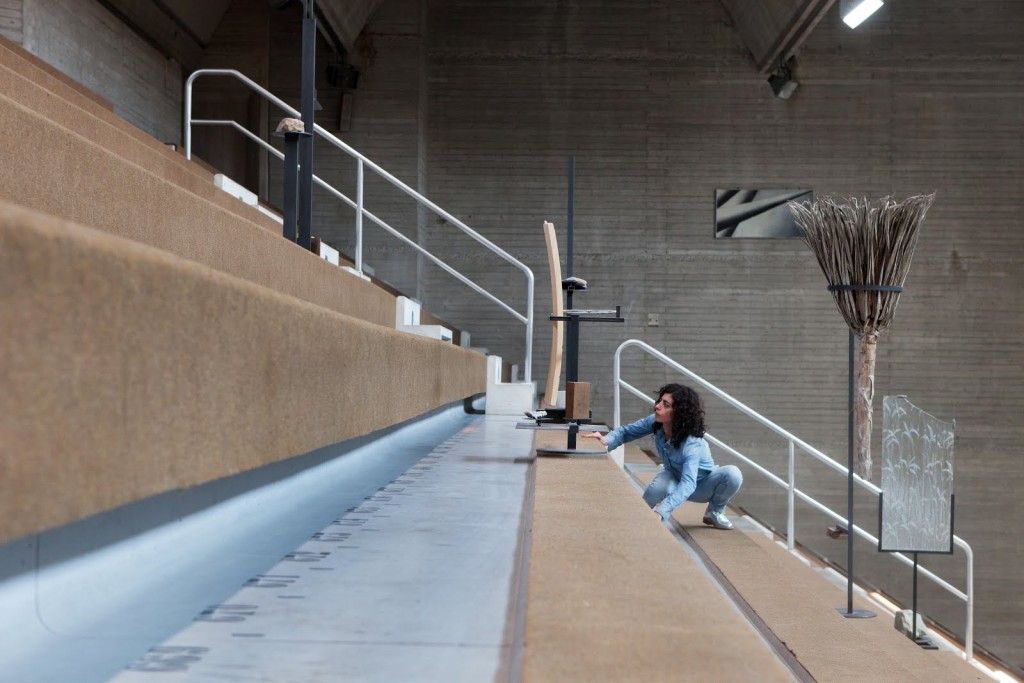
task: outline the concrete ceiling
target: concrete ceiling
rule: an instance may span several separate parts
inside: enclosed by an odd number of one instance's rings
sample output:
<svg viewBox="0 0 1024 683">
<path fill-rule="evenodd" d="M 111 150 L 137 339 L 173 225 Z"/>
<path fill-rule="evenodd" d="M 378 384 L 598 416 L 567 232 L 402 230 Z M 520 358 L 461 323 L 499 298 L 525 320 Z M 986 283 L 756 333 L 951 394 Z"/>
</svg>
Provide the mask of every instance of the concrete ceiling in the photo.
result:
<svg viewBox="0 0 1024 683">
<path fill-rule="evenodd" d="M 188 71 L 198 66 L 207 45 L 233 0 L 164 0 L 158 3 L 151 0 L 98 0 L 108 9 L 164 54 L 180 63 Z M 352 51 L 357 38 L 383 0 L 317 0 L 316 5 L 321 31 L 337 50 Z M 273 2 L 258 0 L 272 6 Z"/>
<path fill-rule="evenodd" d="M 160 3 L 149 0 L 98 0 L 169 57 L 176 59 L 188 70 L 197 68 L 204 50 L 232 0 L 164 0 Z M 769 74 L 796 53 L 818 22 L 832 6 L 836 0 L 719 0 L 731 20 L 739 38 L 751 53 L 755 67 L 762 74 Z M 339 51 L 353 51 L 356 39 L 384 0 L 318 0 L 316 4 L 322 32 Z"/>
<path fill-rule="evenodd" d="M 354 43 L 383 0 L 318 0 L 317 5 L 320 10 L 322 17 L 329 25 L 346 51 L 354 51 Z"/>
<path fill-rule="evenodd" d="M 749 50 L 759 73 L 766 76 L 795 54 L 817 24 L 833 5 L 836 0 L 719 0 L 728 14 L 739 37 Z M 317 0 L 322 16 L 346 50 L 351 51 L 357 38 L 383 0 Z"/>
<path fill-rule="evenodd" d="M 212 35 L 232 0 L 165 0 L 159 3 L 148 0 L 98 0 L 108 9 L 164 54 L 180 63 L 188 70 L 196 68 Z"/>
<path fill-rule="evenodd" d="M 740 39 L 749 50 L 759 73 L 766 76 L 795 54 L 817 24 L 833 5 L 835 0 L 720 0 L 721 4 L 732 19 L 733 26 Z"/>
</svg>

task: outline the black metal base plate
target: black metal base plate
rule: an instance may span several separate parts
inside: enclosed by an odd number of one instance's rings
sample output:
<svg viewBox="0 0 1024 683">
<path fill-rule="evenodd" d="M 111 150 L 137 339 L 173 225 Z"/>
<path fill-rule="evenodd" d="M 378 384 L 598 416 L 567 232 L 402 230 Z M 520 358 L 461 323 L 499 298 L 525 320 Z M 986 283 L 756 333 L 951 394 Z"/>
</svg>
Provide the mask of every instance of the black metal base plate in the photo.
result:
<svg viewBox="0 0 1024 683">
<path fill-rule="evenodd" d="M 868 610 L 855 609 L 848 612 L 846 607 L 835 608 L 841 615 L 847 618 L 872 618 L 876 616 L 876 613 Z"/>
<path fill-rule="evenodd" d="M 536 452 L 538 456 L 556 456 L 554 455 L 567 456 L 577 455 L 586 456 L 605 456 L 608 454 L 607 450 L 598 450 L 558 448 L 537 448 Z"/>
</svg>

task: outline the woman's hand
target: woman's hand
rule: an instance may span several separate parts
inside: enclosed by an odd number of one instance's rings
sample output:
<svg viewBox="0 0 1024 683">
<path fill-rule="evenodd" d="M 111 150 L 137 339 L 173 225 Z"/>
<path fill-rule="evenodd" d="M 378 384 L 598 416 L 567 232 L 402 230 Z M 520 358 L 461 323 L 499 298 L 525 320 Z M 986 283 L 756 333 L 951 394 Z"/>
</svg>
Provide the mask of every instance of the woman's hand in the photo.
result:
<svg viewBox="0 0 1024 683">
<path fill-rule="evenodd" d="M 596 439 L 600 441 L 602 445 L 607 446 L 607 439 L 604 434 L 598 432 L 592 431 L 581 431 L 579 434 L 580 437 L 585 438 L 591 438 Z"/>
</svg>

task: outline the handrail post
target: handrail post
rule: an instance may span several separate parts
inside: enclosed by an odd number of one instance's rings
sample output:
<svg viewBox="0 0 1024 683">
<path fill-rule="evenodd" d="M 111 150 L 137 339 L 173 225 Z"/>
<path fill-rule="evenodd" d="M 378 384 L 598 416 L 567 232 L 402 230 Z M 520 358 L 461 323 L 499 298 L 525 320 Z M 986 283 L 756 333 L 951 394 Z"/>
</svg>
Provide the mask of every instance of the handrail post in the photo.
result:
<svg viewBox="0 0 1024 683">
<path fill-rule="evenodd" d="M 356 203 L 312 173 L 312 150 L 311 143 L 300 150 L 300 184 L 307 178 L 303 169 L 309 168 L 310 189 L 310 201 L 301 201 L 300 214 L 296 222 L 306 227 L 303 238 L 307 237 L 312 221 L 311 183 L 316 183 L 357 211 L 357 221 L 360 226 L 364 216 L 428 258 L 443 270 L 501 307 L 526 326 L 525 380 L 532 381 L 532 361 L 534 318 L 534 278 L 532 270 L 520 261 L 341 140 L 315 122 L 312 112 L 306 113 L 315 98 L 305 96 L 316 91 L 304 89 L 302 113 L 235 69 L 200 69 L 193 72 L 185 83 L 185 119 L 184 132 L 186 157 L 191 159 L 192 90 L 194 81 L 202 75 L 229 76 L 238 80 L 292 118 L 299 118 L 308 123 L 305 132 L 318 134 L 336 148 L 358 160 L 361 180 L 364 166 L 368 166 L 374 173 L 453 225 L 496 255 L 524 273 L 527 280 L 527 312 L 525 316 L 420 246 L 392 228 L 365 208 L 362 188 Z M 233 125 L 262 146 L 264 142 L 233 122 L 196 120 L 196 124 L 213 125 Z M 362 273 L 361 229 L 358 236 L 357 272 Z M 310 25 L 315 33 L 315 22 L 304 22 L 303 31 L 305 41 Z M 280 159 L 285 156 L 267 144 L 266 148 Z M 311 15 L 313 3 L 307 3 L 306 13 Z M 307 187 L 300 185 L 299 195 L 305 195 Z M 307 66 L 304 54 L 303 67 Z"/>
<path fill-rule="evenodd" d="M 965 543 L 965 553 L 968 559 L 967 564 L 966 580 L 967 586 L 967 609 L 965 631 L 965 655 L 967 661 L 972 661 L 973 657 L 973 640 L 974 620 L 973 616 L 974 599 L 973 550 Z"/>
<path fill-rule="evenodd" d="M 620 384 L 621 378 L 621 355 L 624 345 L 620 345 L 615 351 L 613 363 L 613 418 L 612 429 L 616 428 L 620 426 L 621 396 L 621 388 Z"/>
<path fill-rule="evenodd" d="M 879 541 L 865 531 L 851 523 L 851 515 L 846 519 L 796 488 L 795 475 L 795 446 L 799 445 L 803 451 L 848 477 L 851 469 L 844 467 L 822 452 L 766 418 L 648 344 L 638 339 L 629 339 L 619 344 L 614 354 L 613 425 L 620 425 L 621 389 L 624 385 L 630 392 L 644 398 L 637 390 L 621 379 L 621 354 L 627 348 L 635 346 L 648 355 L 680 373 L 735 408 L 787 440 L 789 447 L 789 481 L 787 482 L 722 442 L 708 435 L 708 439 L 757 469 L 775 484 L 788 490 L 787 544 L 790 549 L 795 548 L 795 496 L 846 526 L 850 538 L 856 533 L 873 543 Z M 931 572 L 923 570 L 924 575 L 966 603 L 966 622 L 964 644 L 964 656 L 967 661 L 973 661 L 974 615 L 974 557 L 972 547 L 955 534 L 952 541 L 964 550 L 966 558 L 966 591 L 961 591 Z M 855 475 L 853 479 L 874 495 L 881 495 L 881 489 Z M 894 557 L 908 564 L 909 560 L 900 553 L 894 553 Z"/>
<path fill-rule="evenodd" d="M 527 312 L 526 333 L 524 371 L 524 381 L 529 384 L 532 380 L 532 360 L 533 338 L 534 312 L 534 277 L 532 271 L 527 269 L 526 273 L 527 277 Z"/>
<path fill-rule="evenodd" d="M 356 234 L 355 257 L 355 264 L 357 273 L 361 275 L 363 271 L 362 256 L 363 219 L 364 203 L 364 167 L 362 159 L 357 159 L 356 218 Z"/>
<path fill-rule="evenodd" d="M 787 548 L 792 551 L 795 547 L 795 481 L 796 474 L 795 469 L 795 449 L 793 439 L 788 439 L 788 492 L 787 496 L 788 500 L 787 525 Z"/>
<path fill-rule="evenodd" d="M 192 110 L 192 84 L 195 73 L 187 81 L 185 90 L 184 109 L 184 122 L 183 130 L 185 159 L 191 160 L 191 132 Z"/>
</svg>

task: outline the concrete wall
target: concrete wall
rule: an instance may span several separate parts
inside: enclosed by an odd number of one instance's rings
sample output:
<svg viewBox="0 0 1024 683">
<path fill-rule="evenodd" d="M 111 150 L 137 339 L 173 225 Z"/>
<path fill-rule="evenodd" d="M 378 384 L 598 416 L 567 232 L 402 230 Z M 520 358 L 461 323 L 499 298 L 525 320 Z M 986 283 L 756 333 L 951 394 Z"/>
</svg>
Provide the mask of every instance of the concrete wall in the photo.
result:
<svg viewBox="0 0 1024 683">
<path fill-rule="evenodd" d="M 23 10 L 24 0 L 7 0 L 0 5 L 0 35 L 20 45 L 23 38 Z"/>
<path fill-rule="evenodd" d="M 272 12 L 268 3 L 256 3 L 237 0 L 232 2 L 206 47 L 199 67 L 205 69 L 235 69 L 265 87 L 267 83 L 271 46 L 270 35 L 272 20 L 277 21 L 280 13 Z M 264 200 L 268 199 L 266 155 L 240 133 L 221 127 L 194 126 L 193 131 L 193 153 L 204 159 L 213 160 L 217 169 L 256 193 Z M 282 116 L 278 113 L 271 117 L 267 105 L 237 80 L 225 77 L 203 77 L 194 81 L 193 105 L 195 118 L 209 118 L 221 120 L 234 120 L 254 131 L 261 131 L 268 138 Z"/>
<path fill-rule="evenodd" d="M 600 308 L 622 304 L 626 325 L 592 325 L 583 330 L 581 378 L 592 381 L 595 416 L 610 419 L 612 352 L 623 339 L 640 336 L 778 423 L 841 459 L 846 449 L 846 331 L 812 255 L 799 241 L 715 240 L 712 197 L 718 187 L 810 187 L 820 193 L 876 197 L 937 191 L 896 317 L 879 344 L 876 396 L 902 392 L 937 417 L 957 419 L 957 532 L 976 548 L 977 639 L 1022 670 L 1020 605 L 1009 598 L 1023 593 L 1024 546 L 1003 532 L 1024 520 L 1024 471 L 1017 463 L 1021 431 L 1022 349 L 1020 185 L 1024 7 L 1017 3 L 905 0 L 887 5 L 855 33 L 841 26 L 835 7 L 813 32 L 797 59 L 798 92 L 787 102 L 774 98 L 717 1 L 525 5 L 455 0 L 389 0 L 375 15 L 354 55 L 363 71 L 345 140 L 411 185 L 428 186 L 433 199 L 532 267 L 538 276 L 535 300 L 541 322 L 549 299 L 541 223 L 555 221 L 565 250 L 566 158 L 576 155 L 575 273 L 592 283 L 575 304 Z M 422 218 L 383 183 L 370 183 L 367 206 L 523 310 L 522 279 L 434 217 Z M 522 355 L 521 325 L 433 268 L 420 293 L 425 306 L 473 335 L 474 344 L 499 348 L 507 359 Z M 269 23 L 268 83 L 288 100 L 297 102 L 297 21 L 282 14 Z M 708 402 L 711 430 L 770 462 L 782 463 L 785 444 L 740 426 L 718 404 Z M 367 228 L 368 263 L 404 289 L 415 271 L 416 257 Z M 352 239 L 352 211 L 318 200 L 319 235 L 344 250 Z M 925 585 L 922 609 L 963 632 L 962 605 Z M 825 479 L 801 459 L 801 482 L 836 507 L 843 507 L 843 483 Z M 739 504 L 772 504 L 767 520 L 781 525 L 780 496 L 750 475 Z M 626 359 L 626 376 L 636 385 L 653 389 L 672 375 L 653 362 Z M 823 518 L 802 514 L 801 539 L 841 564 L 843 550 L 822 540 Z M 317 146 L 317 170 L 351 193 L 354 165 L 323 154 Z M 543 382 L 549 328 L 537 324 L 535 378 Z M 960 555 L 925 560 L 955 581 L 963 578 Z M 321 123 L 332 119 L 341 95 L 320 85 Z M 896 596 L 909 601 L 909 569 L 888 576 L 898 581 Z M 240 63 L 259 51 L 256 40 L 238 37 Z M 645 412 L 638 400 L 626 398 L 627 419 Z M 884 572 L 866 548 L 863 572 Z M 857 519 L 869 520 L 872 502 L 865 500 Z"/>
<path fill-rule="evenodd" d="M 581 378 L 592 381 L 595 415 L 610 419 L 612 352 L 624 338 L 641 337 L 785 427 L 843 460 L 846 452 L 847 333 L 814 257 L 801 242 L 714 239 L 712 198 L 719 187 L 809 187 L 820 193 L 877 197 L 937 191 L 894 323 L 879 342 L 875 439 L 881 430 L 880 396 L 901 392 L 937 417 L 957 419 L 956 531 L 975 547 L 979 641 L 1022 668 L 1020 608 L 1008 596 L 1024 594 L 1016 568 L 1024 559 L 1024 547 L 1002 532 L 1024 522 L 1024 470 L 1019 465 L 1024 372 L 1020 200 L 1022 80 L 1024 9 L 1016 4 L 911 1 L 889 4 L 855 33 L 843 27 L 834 8 L 815 30 L 799 56 L 797 93 L 788 101 L 775 99 L 716 1 L 524 5 L 430 0 L 425 35 L 409 30 L 421 2 L 389 2 L 368 29 L 377 52 L 359 87 L 353 127 L 345 139 L 387 167 L 408 168 L 417 158 L 411 135 L 415 113 L 410 91 L 386 108 L 367 110 L 361 104 L 384 98 L 404 72 L 411 89 L 416 68 L 427 69 L 426 171 L 432 198 L 528 263 L 538 274 L 537 308 L 542 317 L 548 300 L 541 223 L 551 219 L 566 237 L 566 157 L 576 155 L 575 272 L 592 284 L 574 303 L 589 307 L 623 306 L 625 326 L 592 325 L 583 330 Z M 424 304 L 474 334 L 474 343 L 517 343 L 504 319 L 436 275 L 427 281 Z M 428 228 L 427 243 L 486 285 L 513 291 L 511 280 L 483 258 L 456 244 L 450 227 L 438 223 Z M 736 425 L 719 404 L 708 402 L 711 429 L 770 461 L 783 462 L 785 444 Z M 926 586 L 925 609 L 963 632 L 963 605 Z M 843 480 L 826 480 L 801 459 L 804 484 L 839 509 L 844 509 Z M 846 551 L 824 539 L 825 519 L 804 513 L 803 540 L 840 563 Z M 638 386 L 653 389 L 672 375 L 654 362 L 626 359 L 627 377 Z M 782 501 L 752 475 L 739 504 Z M 945 575 L 963 580 L 963 557 L 927 559 Z M 538 324 L 535 365 L 542 381 L 547 353 L 547 326 Z M 899 565 L 898 576 L 897 596 L 909 602 L 909 570 Z M 866 548 L 860 566 L 870 579 L 877 554 Z M 426 41 L 427 64 L 412 59 L 414 41 Z M 637 400 L 626 397 L 627 418 L 645 411 Z M 873 526 L 870 500 L 858 518 Z M 651 313 L 661 318 L 657 328 L 646 325 Z M 768 520 L 782 526 L 781 511 Z"/>
<path fill-rule="evenodd" d="M 180 143 L 183 76 L 179 63 L 165 57 L 95 0 L 23 0 L 23 41 L 18 41 L 28 50 L 113 103 L 117 114 L 159 140 Z"/>
</svg>

